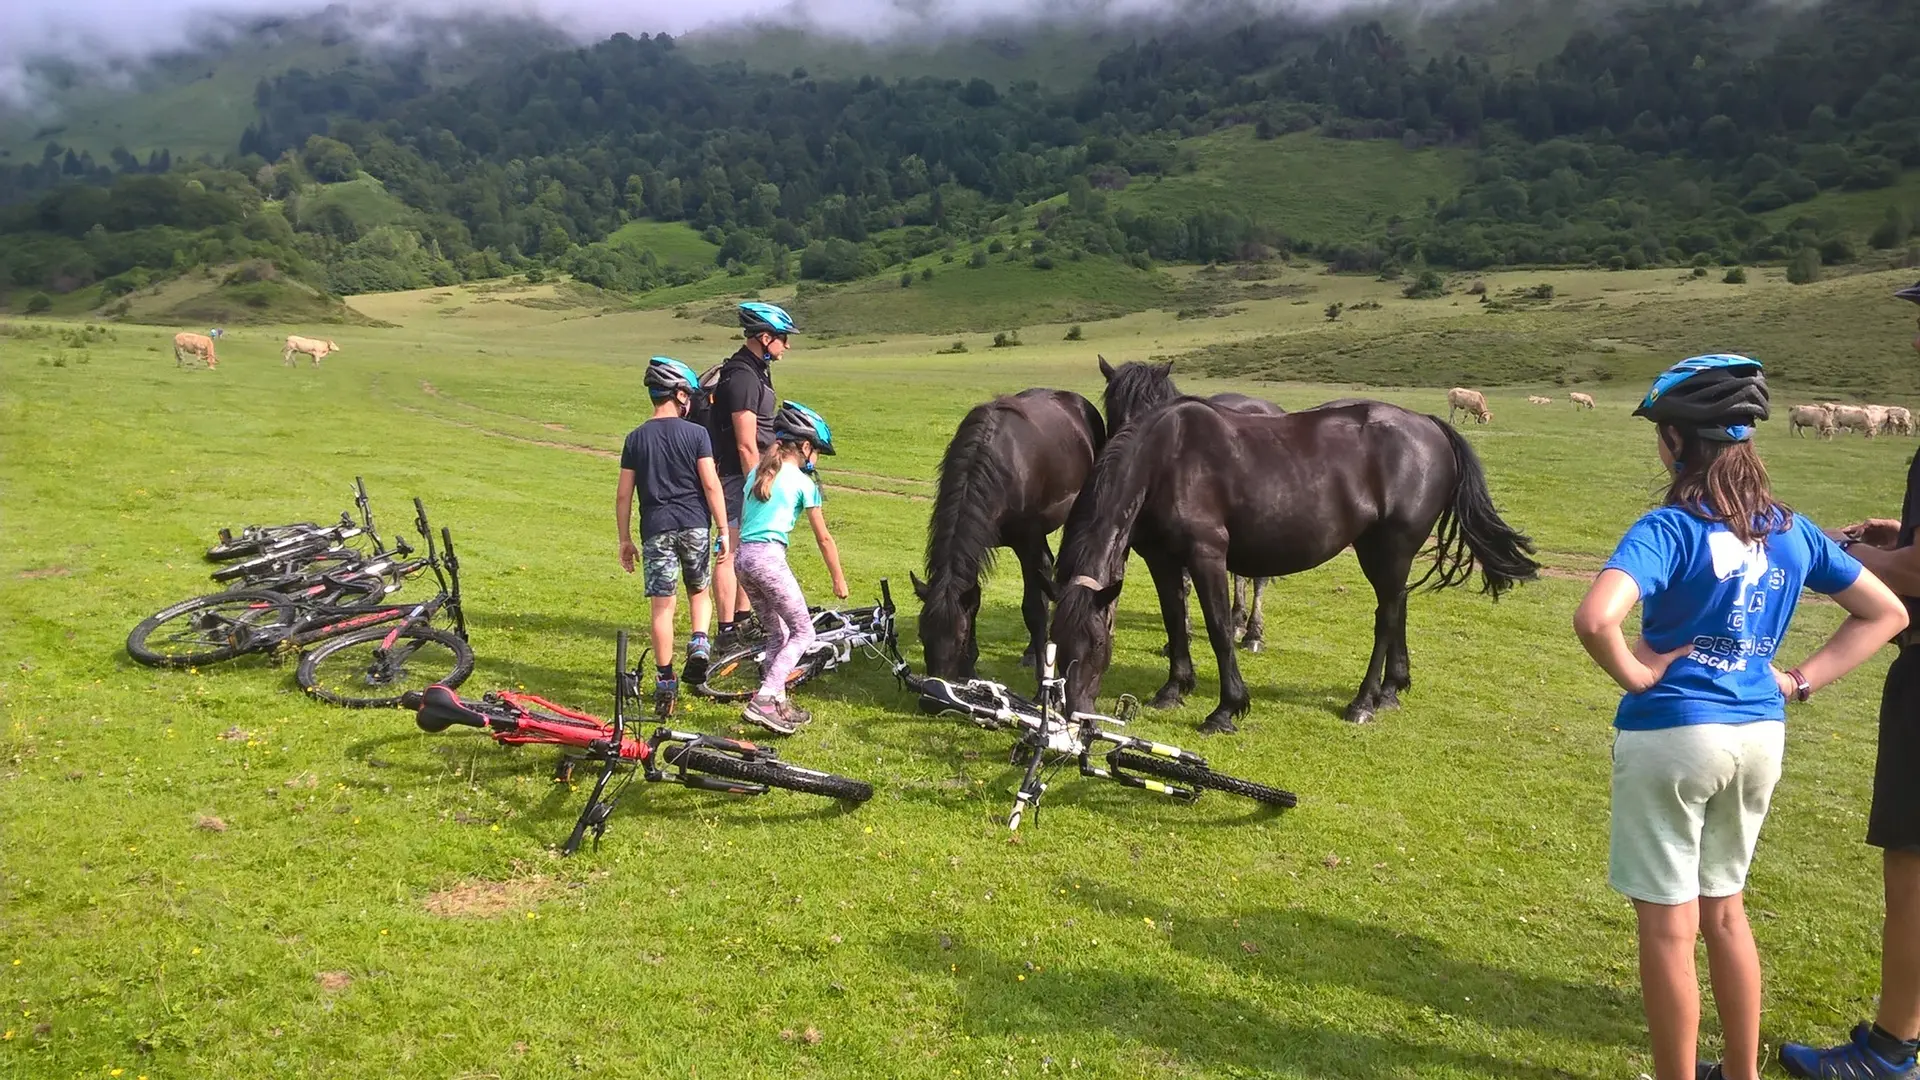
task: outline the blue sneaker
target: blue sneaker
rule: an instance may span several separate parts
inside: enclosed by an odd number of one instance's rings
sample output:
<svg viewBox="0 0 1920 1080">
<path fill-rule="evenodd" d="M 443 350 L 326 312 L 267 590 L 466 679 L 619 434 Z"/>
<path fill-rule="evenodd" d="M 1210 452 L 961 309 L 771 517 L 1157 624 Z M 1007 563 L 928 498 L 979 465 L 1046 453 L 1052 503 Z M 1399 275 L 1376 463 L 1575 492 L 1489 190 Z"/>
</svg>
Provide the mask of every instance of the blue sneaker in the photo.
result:
<svg viewBox="0 0 1920 1080">
<path fill-rule="evenodd" d="M 655 677 L 655 711 L 657 716 L 664 719 L 672 716 L 676 710 L 679 681 L 675 679 Z"/>
<path fill-rule="evenodd" d="M 1781 1064 L 1790 1075 L 1807 1080 L 1920 1080 L 1920 1067 L 1911 1053 L 1902 1061 L 1890 1061 L 1873 1050 L 1869 1042 L 1870 1025 L 1862 1023 L 1853 1028 L 1849 1043 L 1823 1050 L 1796 1043 L 1782 1043 L 1779 1054 Z"/>
<path fill-rule="evenodd" d="M 697 687 L 705 684 L 711 662 L 711 646 L 706 634 L 695 634 L 690 641 L 682 673 L 686 683 Z"/>
</svg>

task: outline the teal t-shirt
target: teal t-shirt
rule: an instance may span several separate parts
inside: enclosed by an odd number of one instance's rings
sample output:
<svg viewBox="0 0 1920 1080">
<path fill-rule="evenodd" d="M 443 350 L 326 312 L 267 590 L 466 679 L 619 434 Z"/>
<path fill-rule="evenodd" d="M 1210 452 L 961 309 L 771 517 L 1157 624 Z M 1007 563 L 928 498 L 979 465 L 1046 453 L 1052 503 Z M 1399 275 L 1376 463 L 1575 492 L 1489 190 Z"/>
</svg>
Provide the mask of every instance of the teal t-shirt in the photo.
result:
<svg viewBox="0 0 1920 1080">
<path fill-rule="evenodd" d="M 784 464 L 772 483 L 768 500 L 756 499 L 753 489 L 753 478 L 749 477 L 742 511 L 740 538 L 742 543 L 774 541 L 785 545 L 801 511 L 821 505 L 820 491 L 815 482 L 792 463 Z"/>
</svg>

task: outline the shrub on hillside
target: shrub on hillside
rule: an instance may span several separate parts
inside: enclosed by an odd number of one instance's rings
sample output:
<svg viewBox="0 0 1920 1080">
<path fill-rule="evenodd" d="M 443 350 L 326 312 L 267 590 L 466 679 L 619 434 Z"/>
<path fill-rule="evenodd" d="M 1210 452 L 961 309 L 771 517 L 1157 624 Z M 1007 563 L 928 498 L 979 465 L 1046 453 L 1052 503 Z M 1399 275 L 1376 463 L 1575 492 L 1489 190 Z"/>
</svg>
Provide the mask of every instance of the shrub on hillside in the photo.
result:
<svg viewBox="0 0 1920 1080">
<path fill-rule="evenodd" d="M 1064 339 L 1070 341 L 1079 341 L 1083 339 L 1083 330 L 1081 326 L 1077 324 L 1070 327 L 1066 333 Z"/>
<path fill-rule="evenodd" d="M 1439 273 L 1431 269 L 1425 269 L 1414 280 L 1404 287 L 1403 294 L 1408 299 L 1422 299 L 1435 298 L 1444 294 L 1445 290 L 1444 280 Z"/>
<path fill-rule="evenodd" d="M 45 312 L 51 309 L 53 300 L 44 292 L 35 292 L 27 298 L 25 309 L 28 313 L 33 314 Z"/>
<path fill-rule="evenodd" d="M 1743 267 L 1736 266 L 1727 270 L 1722 281 L 1727 284 L 1747 284 L 1747 274 Z"/>
<path fill-rule="evenodd" d="M 1806 284 L 1818 281 L 1821 276 L 1821 259 L 1818 252 L 1811 248 L 1803 249 L 1792 258 L 1787 267 L 1787 278 L 1791 284 Z"/>
</svg>

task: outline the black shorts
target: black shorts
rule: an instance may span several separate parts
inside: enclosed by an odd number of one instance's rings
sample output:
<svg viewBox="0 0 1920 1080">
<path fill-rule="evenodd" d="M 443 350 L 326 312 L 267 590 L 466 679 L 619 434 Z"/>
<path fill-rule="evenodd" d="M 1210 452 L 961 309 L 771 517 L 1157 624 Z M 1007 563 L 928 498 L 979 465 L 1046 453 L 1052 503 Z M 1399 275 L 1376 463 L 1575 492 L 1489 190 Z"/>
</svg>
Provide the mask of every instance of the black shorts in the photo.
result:
<svg viewBox="0 0 1920 1080">
<path fill-rule="evenodd" d="M 1920 782 L 1916 782 L 1916 774 L 1920 774 L 1920 646 L 1903 648 L 1888 670 L 1881 703 L 1876 767 L 1867 838 L 1868 844 L 1890 850 L 1912 850 L 1920 846 Z"/>
<path fill-rule="evenodd" d="M 746 479 L 745 475 L 721 475 L 720 479 L 725 507 L 728 516 L 727 527 L 738 531 L 743 510 Z"/>
</svg>

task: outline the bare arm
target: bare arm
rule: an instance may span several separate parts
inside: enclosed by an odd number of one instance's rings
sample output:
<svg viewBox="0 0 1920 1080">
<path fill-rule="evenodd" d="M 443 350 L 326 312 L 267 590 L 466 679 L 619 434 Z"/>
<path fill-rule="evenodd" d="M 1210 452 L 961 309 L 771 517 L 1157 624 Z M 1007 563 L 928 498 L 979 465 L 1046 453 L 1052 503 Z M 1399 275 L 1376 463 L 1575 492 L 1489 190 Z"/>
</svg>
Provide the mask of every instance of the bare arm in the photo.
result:
<svg viewBox="0 0 1920 1080">
<path fill-rule="evenodd" d="M 1622 629 L 1625 618 L 1639 599 L 1639 587 L 1631 576 L 1611 567 L 1599 574 L 1574 616 L 1574 628 L 1587 652 L 1614 681 L 1629 693 L 1641 693 L 1657 684 L 1672 661 L 1692 652 L 1691 643 L 1666 654 L 1656 653 L 1642 638 L 1631 649 L 1627 646 Z"/>
<path fill-rule="evenodd" d="M 740 411 L 732 415 L 732 429 L 743 474 L 750 475 L 757 466 L 759 460 L 758 439 L 758 416 L 750 411 Z"/>
<path fill-rule="evenodd" d="M 848 589 L 837 551 L 837 547 L 827 527 L 822 508 L 815 505 L 807 510 L 808 519 L 823 559 L 830 571 L 834 593 L 837 598 L 844 599 L 850 594 Z"/>
<path fill-rule="evenodd" d="M 1920 598 L 1920 547 L 1910 546 L 1889 550 L 1857 542 L 1848 549 L 1884 587 L 1899 595 Z M 1844 594 L 1836 594 L 1836 600 Z"/>
<path fill-rule="evenodd" d="M 713 457 L 698 458 L 697 468 L 701 484 L 714 525 L 714 534 L 717 538 L 719 546 L 718 556 L 723 559 L 727 552 L 727 519 L 722 491 Z"/>
<path fill-rule="evenodd" d="M 616 495 L 615 511 L 619 545 L 619 557 L 624 570 L 630 574 L 634 571 L 638 550 L 632 541 L 631 530 L 632 502 L 637 480 L 635 470 L 622 468 L 620 472 Z"/>
<path fill-rule="evenodd" d="M 1891 589 L 1868 569 L 1850 587 L 1832 596 L 1850 615 L 1826 642 L 1798 667 L 1802 675 L 1814 689 L 1830 684 L 1868 659 L 1882 646 L 1907 627 L 1908 619 L 1905 607 Z M 1782 681 L 1783 692 L 1790 694 L 1795 687 L 1789 677 Z M 1862 549 L 1885 555 L 1877 549 Z"/>
</svg>

